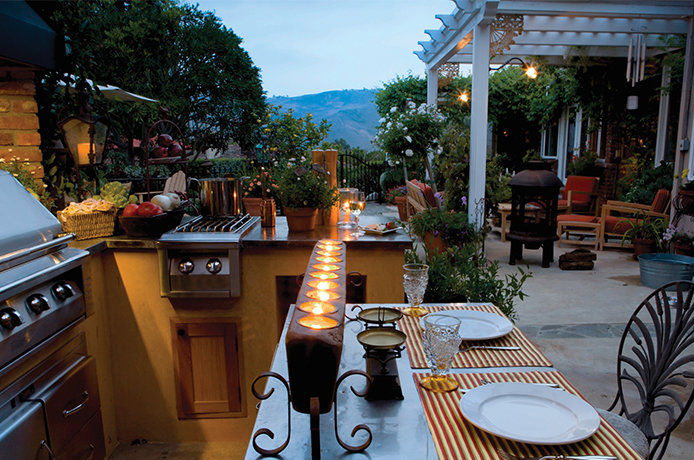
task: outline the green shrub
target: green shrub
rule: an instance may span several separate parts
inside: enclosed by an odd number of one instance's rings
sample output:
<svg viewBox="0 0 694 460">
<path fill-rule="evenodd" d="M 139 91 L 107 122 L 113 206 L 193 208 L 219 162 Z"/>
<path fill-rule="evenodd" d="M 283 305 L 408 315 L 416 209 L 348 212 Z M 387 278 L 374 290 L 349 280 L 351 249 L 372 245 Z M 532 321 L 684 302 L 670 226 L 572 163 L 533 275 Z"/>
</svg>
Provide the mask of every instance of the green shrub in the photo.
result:
<svg viewBox="0 0 694 460">
<path fill-rule="evenodd" d="M 622 200 L 624 201 L 645 204 L 651 204 L 658 190 L 663 189 L 671 190 L 673 182 L 674 166 L 670 163 L 662 162 L 657 168 L 651 169 L 645 169 L 641 175 L 634 178 L 627 192 L 623 195 Z"/>
<path fill-rule="evenodd" d="M 463 245 L 480 243 L 484 238 L 484 233 L 480 232 L 476 232 L 474 226 L 468 223 L 467 214 L 463 212 L 457 212 L 444 210 L 436 208 L 432 208 L 416 214 L 410 220 L 409 227 L 414 234 L 423 239 L 426 233 L 430 233 L 434 236 L 438 236 L 449 246 Z"/>
<path fill-rule="evenodd" d="M 488 261 L 480 248 L 475 245 L 466 245 L 458 247 L 450 247 L 445 252 L 427 254 L 426 262 L 421 261 L 415 251 L 407 251 L 405 260 L 409 263 L 425 263 L 429 266 L 428 283 L 423 302 L 436 303 L 463 302 L 491 302 L 511 319 L 515 319 L 516 315 L 515 306 L 515 299 L 524 300 L 527 295 L 522 291 L 523 283 L 533 275 L 529 271 L 525 271 L 519 267 L 518 273 L 508 274 L 502 279 L 499 274 L 499 261 Z"/>
<path fill-rule="evenodd" d="M 596 165 L 597 155 L 595 152 L 588 150 L 583 152 L 581 156 L 576 158 L 567 165 L 567 175 L 600 177 L 602 173 L 602 169 Z"/>
<path fill-rule="evenodd" d="M 312 170 L 310 162 L 306 161 L 296 166 L 292 161 L 277 170 L 281 171 L 277 177 L 277 183 L 279 187 L 279 191 L 278 196 L 282 206 L 292 208 L 315 208 L 324 209 L 328 208 L 337 202 L 339 195 L 337 188 L 329 185 L 324 176 L 319 174 Z"/>
<path fill-rule="evenodd" d="M 256 169 L 249 158 L 218 158 L 209 160 L 195 160 L 189 162 L 188 172 L 189 176 L 198 178 L 217 177 L 232 177 L 239 178 L 253 175 Z"/>
</svg>

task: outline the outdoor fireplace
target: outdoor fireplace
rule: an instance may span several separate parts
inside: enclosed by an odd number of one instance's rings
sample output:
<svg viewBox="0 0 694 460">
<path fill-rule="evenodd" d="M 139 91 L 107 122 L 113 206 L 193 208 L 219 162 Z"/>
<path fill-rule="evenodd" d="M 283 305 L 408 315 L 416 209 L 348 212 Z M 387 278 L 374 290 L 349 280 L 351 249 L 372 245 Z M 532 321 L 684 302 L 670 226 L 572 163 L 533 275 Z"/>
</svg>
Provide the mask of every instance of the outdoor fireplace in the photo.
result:
<svg viewBox="0 0 694 460">
<path fill-rule="evenodd" d="M 265 427 L 253 434 L 253 445 L 256 451 L 263 455 L 276 455 L 288 445 L 291 432 L 291 408 L 301 413 L 310 414 L 312 459 L 320 459 L 320 414 L 327 413 L 334 407 L 335 423 L 337 427 L 337 389 L 345 378 L 355 374 L 363 375 L 370 384 L 370 377 L 361 370 L 351 370 L 338 377 L 343 344 L 346 293 L 345 244 L 335 240 L 321 240 L 314 247 L 287 331 L 285 340 L 288 372 L 288 380 L 275 372 L 266 372 L 257 377 L 252 384 L 252 393 L 262 401 L 273 395 L 274 389 L 260 394 L 255 387 L 256 383 L 265 378 L 276 378 L 282 382 L 288 393 L 288 432 L 286 442 L 274 449 L 264 449 L 257 444 L 257 439 L 262 433 L 274 439 L 274 433 Z M 352 436 L 362 429 L 368 433 L 367 441 L 357 446 L 350 446 L 340 439 L 336 429 L 335 433 L 339 444 L 350 452 L 364 451 L 370 444 L 373 435 L 366 425 L 361 424 L 352 429 Z M 352 391 L 359 396 L 364 396 L 369 390 L 368 386 L 363 392 Z"/>
<path fill-rule="evenodd" d="M 557 206 L 559 190 L 563 184 L 557 176 L 550 171 L 543 169 L 543 164 L 530 164 L 529 168 L 518 173 L 509 181 L 512 191 L 511 224 L 507 238 L 511 241 L 510 258 L 509 263 L 514 266 L 517 260 L 522 258 L 523 246 L 529 249 L 538 249 L 542 246 L 542 267 L 547 268 L 553 260 L 553 242 L 558 239 L 557 232 Z"/>
</svg>

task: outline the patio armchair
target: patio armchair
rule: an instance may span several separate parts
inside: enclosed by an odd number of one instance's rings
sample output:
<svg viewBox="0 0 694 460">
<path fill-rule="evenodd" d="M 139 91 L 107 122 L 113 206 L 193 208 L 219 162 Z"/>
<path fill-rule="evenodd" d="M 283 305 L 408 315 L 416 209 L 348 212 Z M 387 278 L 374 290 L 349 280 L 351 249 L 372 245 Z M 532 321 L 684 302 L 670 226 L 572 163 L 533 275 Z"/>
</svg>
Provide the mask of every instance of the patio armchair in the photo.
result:
<svg viewBox="0 0 694 460">
<path fill-rule="evenodd" d="M 636 223 L 643 219 L 650 217 L 669 219 L 669 214 L 666 212 L 670 203 L 670 192 L 664 188 L 657 191 L 652 204 L 649 205 L 610 200 L 602 205 L 601 214 L 599 221 L 600 225 L 600 251 L 605 247 L 618 247 L 625 246 L 620 242 L 609 243 L 608 239 L 612 237 L 622 239 L 626 231 L 630 228 L 629 221 Z"/>
<path fill-rule="evenodd" d="M 598 188 L 599 178 L 590 176 L 568 176 L 564 187 L 560 194 L 560 198 L 558 202 L 559 209 L 566 209 L 566 214 L 574 214 L 578 213 L 585 214 L 595 214 L 597 209 L 598 199 Z"/>
<path fill-rule="evenodd" d="M 408 219 L 413 215 L 417 213 L 422 212 L 430 208 L 438 207 L 437 201 L 431 188 L 427 185 L 416 180 L 406 181 L 407 191 L 407 203 Z M 430 195 L 429 199 L 426 195 Z M 410 212 L 412 210 L 415 212 Z"/>
<path fill-rule="evenodd" d="M 599 414 L 618 431 L 642 455 L 647 452 L 647 458 L 658 460 L 664 457 L 671 434 L 684 419 L 694 400 L 693 384 L 694 376 L 694 346 L 691 337 L 694 332 L 694 282 L 679 281 L 664 285 L 651 293 L 636 309 L 627 323 L 620 340 L 617 355 L 617 394 L 607 411 L 598 409 Z"/>
</svg>

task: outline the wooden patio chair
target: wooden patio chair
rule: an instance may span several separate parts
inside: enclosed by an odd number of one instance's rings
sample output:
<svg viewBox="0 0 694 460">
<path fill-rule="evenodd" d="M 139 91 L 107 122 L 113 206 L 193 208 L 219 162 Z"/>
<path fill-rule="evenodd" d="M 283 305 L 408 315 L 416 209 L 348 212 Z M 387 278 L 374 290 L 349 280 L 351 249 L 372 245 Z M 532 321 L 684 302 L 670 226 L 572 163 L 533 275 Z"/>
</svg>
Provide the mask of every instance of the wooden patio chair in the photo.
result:
<svg viewBox="0 0 694 460">
<path fill-rule="evenodd" d="M 651 217 L 669 219 L 669 215 L 666 211 L 669 209 L 670 201 L 670 192 L 665 189 L 660 189 L 656 194 L 651 205 L 648 205 L 610 200 L 603 204 L 601 210 L 601 215 L 599 220 L 600 226 L 600 251 L 605 247 L 630 247 L 630 244 L 622 244 L 621 240 L 624 234 L 630 227 L 625 220 L 630 220 L 635 222 L 639 219 Z M 608 238 L 619 238 L 620 242 L 609 243 Z M 629 217 L 634 214 L 637 217 Z"/>
<path fill-rule="evenodd" d="M 620 340 L 617 357 L 617 394 L 607 411 L 597 410 L 643 457 L 655 460 L 663 458 L 671 435 L 687 414 L 694 399 L 694 343 L 691 338 L 694 333 L 694 282 L 679 281 L 664 285 L 651 293 L 636 309 L 627 323 Z"/>
<path fill-rule="evenodd" d="M 411 181 L 407 181 L 406 184 L 408 193 L 407 196 L 407 208 L 408 220 L 413 215 L 417 213 L 422 212 L 430 208 L 429 204 L 426 200 L 422 191 L 420 187 Z M 412 214 L 410 211 L 411 209 L 415 211 Z"/>
<path fill-rule="evenodd" d="M 566 209 L 566 214 L 588 214 L 596 215 L 598 206 L 599 196 L 598 192 L 599 178 L 590 176 L 568 176 L 564 188 L 561 192 L 560 198 L 557 205 L 561 209 Z"/>
</svg>

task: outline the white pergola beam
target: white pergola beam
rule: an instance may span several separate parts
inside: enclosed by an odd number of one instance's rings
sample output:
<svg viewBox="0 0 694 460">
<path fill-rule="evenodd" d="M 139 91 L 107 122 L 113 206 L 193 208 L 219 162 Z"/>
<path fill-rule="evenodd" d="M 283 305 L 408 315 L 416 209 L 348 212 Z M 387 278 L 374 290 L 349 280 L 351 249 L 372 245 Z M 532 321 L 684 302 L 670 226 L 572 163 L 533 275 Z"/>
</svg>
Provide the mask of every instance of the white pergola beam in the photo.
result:
<svg viewBox="0 0 694 460">
<path fill-rule="evenodd" d="M 546 32 L 562 32 L 566 31 L 608 33 L 631 33 L 654 34 L 686 34 L 688 29 L 688 21 L 684 19 L 649 19 L 615 18 L 575 17 L 549 16 L 538 16 L 525 14 L 523 28 L 525 32 L 531 31 Z"/>
<path fill-rule="evenodd" d="M 647 17 L 655 19 L 678 17 L 685 17 L 692 14 L 692 7 L 689 2 L 683 1 L 659 2 L 655 0 L 626 0 L 622 2 L 604 2 L 582 1 L 567 2 L 502 0 L 499 6 L 499 13 L 506 14 L 532 14 L 558 16 L 608 17 L 631 18 L 642 18 Z"/>
<path fill-rule="evenodd" d="M 627 49 L 624 47 L 609 47 L 599 46 L 582 47 L 543 45 L 513 45 L 503 53 L 507 60 L 509 56 L 558 56 L 562 57 L 581 56 L 627 58 Z M 447 62 L 456 63 L 469 63 L 472 53 L 468 47 L 450 58 Z M 658 48 L 649 48 L 646 54 L 649 57 L 666 52 Z M 474 46 L 473 40 L 472 46 Z"/>
<path fill-rule="evenodd" d="M 525 32 L 514 39 L 516 45 L 543 45 L 550 44 L 554 46 L 585 46 L 628 47 L 632 37 L 632 34 L 618 33 L 596 33 L 574 32 Z M 646 45 L 648 47 L 665 46 L 664 35 L 645 35 Z"/>
</svg>

